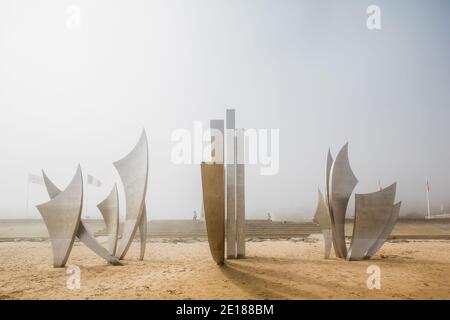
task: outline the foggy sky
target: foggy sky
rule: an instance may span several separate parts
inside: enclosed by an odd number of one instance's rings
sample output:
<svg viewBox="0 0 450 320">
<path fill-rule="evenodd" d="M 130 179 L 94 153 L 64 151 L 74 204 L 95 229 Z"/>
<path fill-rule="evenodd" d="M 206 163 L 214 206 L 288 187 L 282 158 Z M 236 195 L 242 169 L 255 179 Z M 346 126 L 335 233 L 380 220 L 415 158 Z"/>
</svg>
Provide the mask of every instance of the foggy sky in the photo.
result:
<svg viewBox="0 0 450 320">
<path fill-rule="evenodd" d="M 29 209 L 26 213 L 27 175 L 44 169 L 60 188 L 65 188 L 81 162 L 84 175 L 91 174 L 103 182 L 103 188 L 87 187 L 89 217 L 101 217 L 94 206 L 105 197 L 119 177 L 112 163 L 127 154 L 138 140 L 142 127 L 147 130 L 150 151 L 149 184 L 146 202 L 150 219 L 191 218 L 193 210 L 201 210 L 200 169 L 198 165 L 173 165 L 170 160 L 172 131 L 181 128 L 193 130 L 193 121 L 200 120 L 207 127 L 210 119 L 225 118 L 225 108 L 236 108 L 237 127 L 280 130 L 280 170 L 276 176 L 260 176 L 258 166 L 248 166 L 246 173 L 246 205 L 248 218 L 264 218 L 269 211 L 275 219 L 311 218 L 316 206 L 318 188 L 324 187 L 327 150 L 330 146 L 334 156 L 348 140 L 350 161 L 359 182 L 355 191 L 361 193 L 377 191 L 379 178 L 384 186 L 398 181 L 397 200 L 403 200 L 402 214 L 414 212 L 426 214 L 425 179 L 430 178 L 432 211 L 438 213 L 441 204 L 450 207 L 450 127 L 450 42 L 450 3 L 446 1 L 340 1 L 260 0 L 62 1 L 2 0 L 0 9 L 0 218 L 40 218 L 34 206 L 48 200 L 45 189 L 36 185 L 29 185 Z M 371 3 L 381 7 L 382 31 L 369 31 L 366 27 L 366 9 Z M 81 8 L 81 29 L 67 29 L 67 7 L 74 4 Z"/>
</svg>

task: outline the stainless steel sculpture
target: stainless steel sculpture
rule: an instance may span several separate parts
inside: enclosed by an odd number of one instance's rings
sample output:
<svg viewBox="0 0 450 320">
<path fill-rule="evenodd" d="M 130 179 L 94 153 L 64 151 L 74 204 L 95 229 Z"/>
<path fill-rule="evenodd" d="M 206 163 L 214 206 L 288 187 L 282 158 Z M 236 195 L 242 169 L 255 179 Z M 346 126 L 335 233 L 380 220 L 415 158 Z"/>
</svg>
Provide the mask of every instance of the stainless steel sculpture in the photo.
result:
<svg viewBox="0 0 450 320">
<path fill-rule="evenodd" d="M 331 233 L 331 224 L 328 207 L 323 195 L 319 189 L 318 194 L 318 204 L 314 218 L 314 223 L 318 224 L 322 232 L 324 239 L 324 248 L 325 254 L 324 253 L 325 260 L 329 258 L 331 251 L 332 244 Z"/>
<path fill-rule="evenodd" d="M 42 172 L 45 186 L 48 194 L 51 200 L 57 196 L 61 193 L 61 191 L 48 177 L 44 171 L 43 169 Z"/>
<path fill-rule="evenodd" d="M 81 218 L 81 212 L 78 226 L 76 232 L 76 237 L 88 247 L 98 255 L 104 259 L 109 263 L 113 265 L 121 265 L 117 258 L 112 255 L 102 246 L 98 242 L 93 235 L 89 231 Z M 57 198 L 62 192 L 47 176 L 44 171 L 42 171 L 45 185 L 47 189 L 49 196 L 52 200 Z M 79 168 L 80 172 L 81 174 L 81 168 Z M 62 224 L 61 226 L 63 229 L 64 227 Z M 64 210 L 63 208 L 60 210 Z M 67 222 L 70 223 L 70 221 Z"/>
<path fill-rule="evenodd" d="M 335 250 L 336 256 L 345 259 L 347 255 L 347 249 L 345 241 L 345 219 L 348 203 L 351 195 L 358 181 L 355 176 L 350 166 L 348 155 L 348 142 L 340 151 L 336 157 L 331 168 L 329 178 L 329 203 L 332 232 L 333 244 Z"/>
<path fill-rule="evenodd" d="M 228 259 L 245 258 L 245 129 L 235 129 L 235 109 L 226 109 L 226 124 L 221 120 L 210 120 L 211 134 L 211 157 L 213 163 L 224 164 L 225 174 L 224 182 L 226 186 L 225 200 L 226 204 L 226 255 Z"/>
<path fill-rule="evenodd" d="M 348 155 L 348 142 L 340 150 L 334 162 L 329 149 L 327 154 L 326 185 L 327 192 L 326 201 L 319 190 L 319 203 L 314 220 L 321 225 L 322 232 L 324 229 L 322 225 L 327 225 L 326 214 L 329 214 L 331 228 L 331 237 L 335 252 L 337 257 L 349 260 L 359 260 L 373 256 L 382 246 L 392 231 L 398 218 L 401 202 L 394 205 L 396 188 L 396 184 L 371 194 L 356 194 L 355 199 L 355 217 L 351 244 L 348 253 L 345 238 L 345 219 L 348 203 L 352 193 L 358 182 L 350 166 Z M 325 258 L 329 255 L 329 246 L 325 243 Z M 325 242 L 330 233 L 325 228 L 324 236 Z"/>
<path fill-rule="evenodd" d="M 245 258 L 245 238 L 246 234 L 245 229 L 245 129 L 236 129 L 236 157 L 237 161 L 236 168 L 236 254 L 237 258 Z"/>
<path fill-rule="evenodd" d="M 326 198 L 327 206 L 330 207 L 330 178 L 331 170 L 333 163 L 333 158 L 329 149 L 328 151 L 327 158 L 326 177 Z"/>
<path fill-rule="evenodd" d="M 236 259 L 236 238 L 237 234 L 236 225 L 236 157 L 235 153 L 236 147 L 235 124 L 235 109 L 227 109 L 226 112 L 226 182 L 226 197 L 227 201 L 226 210 L 227 234 L 227 259 Z"/>
<path fill-rule="evenodd" d="M 126 218 L 123 230 L 122 239 L 118 248 L 116 255 L 119 259 L 123 259 L 127 253 L 134 238 L 138 227 L 140 228 L 141 238 L 141 254 L 140 258 L 143 259 L 143 253 L 145 253 L 146 240 L 146 224 L 145 199 L 147 187 L 148 173 L 148 144 L 145 131 L 143 131 L 139 141 L 132 151 L 122 159 L 114 163 L 115 166 L 120 176 L 125 190 L 126 210 Z"/>
<path fill-rule="evenodd" d="M 209 245 L 212 256 L 215 262 L 220 265 L 224 263 L 225 253 L 225 192 L 224 169 L 224 164 L 208 163 L 202 163 L 201 166 L 202 188 L 203 192 L 203 200 L 205 211 L 205 218 Z"/>
<path fill-rule="evenodd" d="M 53 267 L 64 267 L 67 261 L 74 243 L 76 233 L 79 227 L 83 200 L 83 180 L 80 166 L 79 166 L 72 181 L 64 191 L 56 195 L 49 201 L 43 204 L 36 206 L 42 216 L 48 230 L 52 244 L 53 254 Z"/>
<path fill-rule="evenodd" d="M 140 245 L 140 255 L 139 260 L 143 260 L 145 255 L 147 236 L 147 211 L 145 201 L 142 216 L 139 225 Z"/>
<path fill-rule="evenodd" d="M 211 138 L 211 154 L 212 162 L 223 164 L 224 162 L 224 120 L 210 120 Z"/>
<path fill-rule="evenodd" d="M 365 258 L 369 258 L 376 254 L 381 248 L 392 232 L 395 226 L 398 219 L 401 206 L 401 202 L 400 202 L 396 204 L 395 204 L 393 208 L 392 213 L 389 220 L 383 230 L 381 234 L 378 238 L 375 243 L 368 251 Z"/>
<path fill-rule="evenodd" d="M 97 206 L 103 217 L 106 225 L 106 232 L 108 236 L 108 243 L 109 251 L 111 255 L 115 255 L 117 244 L 119 224 L 119 211 L 118 194 L 117 185 L 114 185 L 113 189 L 107 197 L 99 204 Z"/>
<path fill-rule="evenodd" d="M 355 217 L 352 240 L 347 259 L 350 260 L 360 260 L 369 256 L 372 252 L 368 253 L 376 244 L 385 229 L 389 224 L 395 210 L 400 209 L 394 205 L 396 190 L 396 183 L 386 188 L 376 192 L 368 194 L 356 194 L 355 199 Z"/>
</svg>

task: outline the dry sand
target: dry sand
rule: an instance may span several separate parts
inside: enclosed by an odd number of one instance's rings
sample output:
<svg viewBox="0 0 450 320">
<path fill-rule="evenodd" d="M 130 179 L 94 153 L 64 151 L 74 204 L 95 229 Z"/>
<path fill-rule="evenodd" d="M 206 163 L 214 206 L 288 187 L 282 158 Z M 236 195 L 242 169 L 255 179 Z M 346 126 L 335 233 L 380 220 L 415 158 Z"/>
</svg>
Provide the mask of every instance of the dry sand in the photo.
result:
<svg viewBox="0 0 450 320">
<path fill-rule="evenodd" d="M 65 269 L 54 269 L 51 265 L 51 242 L 0 242 L 0 299 L 439 299 L 450 299 L 450 240 L 399 241 L 387 243 L 371 261 L 349 262 L 335 259 L 323 260 L 322 242 L 319 236 L 311 236 L 304 241 L 280 240 L 248 242 L 247 246 L 248 258 L 243 260 L 228 260 L 226 265 L 221 267 L 215 265 L 210 257 L 208 245 L 205 241 L 174 242 L 166 240 L 152 241 L 148 243 L 145 261 L 138 261 L 139 243 L 133 244 L 124 266 L 118 267 L 109 266 L 80 243 L 76 243 L 68 262 L 81 268 L 81 289 L 69 290 L 66 285 L 67 277 Z M 369 290 L 366 285 L 368 265 L 377 264 L 381 269 L 381 290 Z"/>
</svg>

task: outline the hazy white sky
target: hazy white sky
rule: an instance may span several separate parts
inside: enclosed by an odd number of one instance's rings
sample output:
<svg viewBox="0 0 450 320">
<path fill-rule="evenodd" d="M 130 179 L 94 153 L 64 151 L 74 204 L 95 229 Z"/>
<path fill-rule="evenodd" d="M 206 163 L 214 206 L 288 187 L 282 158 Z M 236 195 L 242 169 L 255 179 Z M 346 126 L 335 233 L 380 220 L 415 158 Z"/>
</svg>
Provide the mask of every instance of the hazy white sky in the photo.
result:
<svg viewBox="0 0 450 320">
<path fill-rule="evenodd" d="M 450 3 L 446 1 L 397 1 L 205 0 L 118 1 L 2 0 L 0 9 L 0 218 L 40 218 L 34 205 L 49 200 L 43 187 L 30 185 L 30 208 L 26 213 L 27 175 L 45 169 L 61 189 L 66 187 L 80 162 L 85 175 L 89 173 L 103 181 L 105 187 L 88 189 L 89 217 L 101 217 L 94 206 L 108 194 L 118 175 L 111 163 L 127 154 L 137 141 L 142 127 L 147 130 L 150 149 L 150 172 L 147 202 L 150 219 L 191 218 L 193 210 L 199 210 L 201 203 L 200 169 L 198 165 L 173 165 L 170 160 L 171 133 L 178 128 L 193 129 L 193 121 L 201 119 L 207 127 L 209 119 L 224 118 L 226 107 L 236 108 L 238 127 L 280 129 L 280 172 L 273 176 L 260 176 L 258 166 L 247 167 L 246 184 L 247 215 L 251 218 L 264 217 L 269 210 L 274 218 L 291 219 L 312 216 L 316 205 L 318 187 L 323 187 L 327 148 L 331 147 L 334 155 L 346 141 L 350 142 L 350 161 L 359 181 L 356 193 L 377 191 L 378 178 L 385 185 L 398 181 L 397 199 L 403 201 L 402 213 L 425 212 L 425 176 L 430 177 L 432 209 L 437 212 L 441 205 L 450 206 L 450 150 L 449 146 L 450 86 Z M 382 31 L 369 31 L 366 27 L 366 7 L 375 3 L 382 9 Z M 68 7 L 77 5 L 81 11 L 80 29 L 67 29 Z"/>
</svg>

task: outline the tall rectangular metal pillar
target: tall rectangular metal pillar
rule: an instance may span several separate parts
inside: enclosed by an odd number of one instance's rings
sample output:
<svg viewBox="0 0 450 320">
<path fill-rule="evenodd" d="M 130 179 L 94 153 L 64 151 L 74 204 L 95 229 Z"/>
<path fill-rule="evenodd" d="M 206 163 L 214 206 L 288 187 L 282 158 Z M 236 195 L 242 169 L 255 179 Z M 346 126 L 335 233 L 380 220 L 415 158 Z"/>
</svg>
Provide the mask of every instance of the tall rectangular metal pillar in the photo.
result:
<svg viewBox="0 0 450 320">
<path fill-rule="evenodd" d="M 244 258 L 245 256 L 245 188 L 245 129 L 236 129 L 236 157 L 237 161 L 236 170 L 236 210 L 237 242 L 237 258 Z"/>
<path fill-rule="evenodd" d="M 235 124 L 235 109 L 227 109 L 226 112 L 226 182 L 226 199 L 227 237 L 227 259 L 236 259 L 236 147 Z"/>
<path fill-rule="evenodd" d="M 224 143 L 225 139 L 224 130 L 224 120 L 210 120 L 211 138 L 211 157 L 212 161 L 220 164 L 224 164 Z"/>
</svg>

